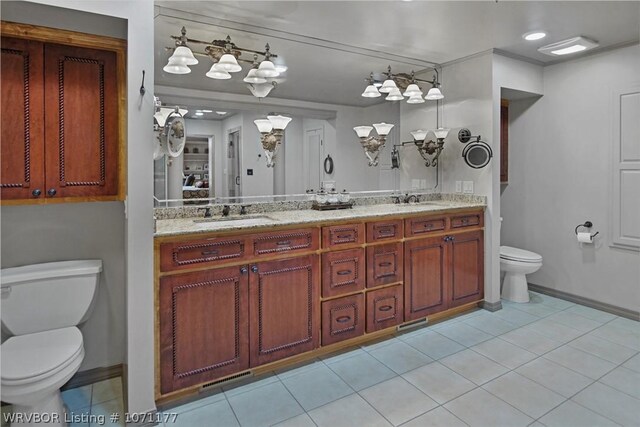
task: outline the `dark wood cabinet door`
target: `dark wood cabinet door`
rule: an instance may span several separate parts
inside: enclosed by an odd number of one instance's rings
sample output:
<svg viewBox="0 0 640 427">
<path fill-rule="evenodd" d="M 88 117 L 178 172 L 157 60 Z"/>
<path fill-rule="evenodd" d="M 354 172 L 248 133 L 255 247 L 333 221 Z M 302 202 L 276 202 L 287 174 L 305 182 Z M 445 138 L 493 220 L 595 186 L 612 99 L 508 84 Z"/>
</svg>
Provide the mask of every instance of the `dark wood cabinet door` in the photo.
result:
<svg viewBox="0 0 640 427">
<path fill-rule="evenodd" d="M 116 67 L 116 52 L 51 44 L 46 44 L 44 50 L 45 96 L 46 175 L 47 197 L 87 197 L 114 196 L 118 194 L 118 156 L 118 99 Z"/>
<path fill-rule="evenodd" d="M 262 262 L 250 265 L 250 363 L 253 367 L 311 350 L 319 346 L 319 264 L 318 255 L 306 256 L 274 261 Z"/>
<path fill-rule="evenodd" d="M 222 268 L 193 273 L 186 273 L 160 278 L 159 312 L 160 330 L 160 358 L 161 392 L 166 393 L 220 378 L 248 368 L 249 364 L 248 280 L 247 266 Z"/>
<path fill-rule="evenodd" d="M 367 302 L 367 325 L 366 329 L 368 333 L 388 328 L 400 324 L 404 321 L 403 310 L 403 293 L 401 285 L 393 286 L 367 292 L 366 296 Z"/>
<path fill-rule="evenodd" d="M 477 231 L 467 232 L 451 236 L 450 247 L 451 281 L 450 308 L 471 302 L 483 299 L 484 263 L 483 256 L 484 252 L 483 231 L 479 230 Z"/>
<path fill-rule="evenodd" d="M 322 254 L 322 296 L 325 298 L 362 290 L 365 286 L 366 276 L 364 249 L 358 248 L 349 250 L 330 252 Z"/>
<path fill-rule="evenodd" d="M 405 320 L 409 321 L 425 317 L 430 314 L 445 310 L 448 304 L 448 281 L 447 243 L 442 236 L 422 239 L 406 242 L 404 258 L 405 266 Z"/>
<path fill-rule="evenodd" d="M 501 99 L 500 122 L 500 146 L 501 150 L 500 163 L 500 182 L 504 184 L 508 183 L 508 150 L 509 144 L 508 140 L 509 134 L 508 130 L 509 128 L 509 101 L 505 99 Z"/>
<path fill-rule="evenodd" d="M 390 243 L 392 244 L 379 245 L 367 247 L 367 287 L 370 288 L 402 281 L 403 279 L 403 256 L 402 243 Z"/>
<path fill-rule="evenodd" d="M 322 302 L 322 345 L 327 345 L 331 344 L 359 336 L 364 334 L 365 326 L 365 302 L 363 293 L 350 296 L 344 297 Z"/>
<path fill-rule="evenodd" d="M 6 37 L 2 37 L 1 47 L 0 74 L 2 131 L 0 135 L 0 199 L 31 199 L 44 198 L 44 139 L 43 68 L 43 43 Z"/>
</svg>

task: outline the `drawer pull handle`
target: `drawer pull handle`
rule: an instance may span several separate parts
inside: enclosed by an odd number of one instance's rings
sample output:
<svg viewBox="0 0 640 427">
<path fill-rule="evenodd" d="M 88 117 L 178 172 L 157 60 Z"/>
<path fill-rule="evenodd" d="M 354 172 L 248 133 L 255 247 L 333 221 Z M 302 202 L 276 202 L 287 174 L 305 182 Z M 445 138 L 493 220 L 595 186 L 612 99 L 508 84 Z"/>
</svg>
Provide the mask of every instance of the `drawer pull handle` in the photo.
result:
<svg viewBox="0 0 640 427">
<path fill-rule="evenodd" d="M 285 241 L 278 241 L 276 244 L 279 246 L 287 246 L 291 245 L 291 241 L 289 240 Z"/>
<path fill-rule="evenodd" d="M 392 263 L 390 262 L 382 262 L 378 264 L 381 267 L 387 267 L 392 265 Z"/>
<path fill-rule="evenodd" d="M 393 229 L 392 229 L 388 227 L 384 228 L 381 228 L 379 229 L 379 233 L 385 235 L 389 234 L 393 234 Z"/>
<path fill-rule="evenodd" d="M 433 226 L 433 224 L 431 223 L 425 223 L 424 226 L 426 228 L 432 228 Z"/>
<path fill-rule="evenodd" d="M 351 318 L 350 316 L 341 316 L 335 319 L 339 323 L 345 323 L 352 319 Z"/>
<path fill-rule="evenodd" d="M 213 256 L 218 255 L 219 251 L 217 250 L 212 250 L 208 251 L 202 251 L 201 254 L 202 256 L 206 256 L 213 255 Z"/>
<path fill-rule="evenodd" d="M 384 305 L 379 308 L 379 311 L 383 311 L 384 312 L 392 310 L 393 307 L 390 305 Z"/>
<path fill-rule="evenodd" d="M 341 235 L 337 235 L 337 238 L 340 239 L 351 238 L 351 235 L 349 234 L 343 234 Z"/>
<path fill-rule="evenodd" d="M 344 275 L 348 275 L 352 273 L 352 270 L 341 270 L 337 272 L 337 275 L 343 276 Z"/>
<path fill-rule="evenodd" d="M 463 224 L 467 224 L 469 221 L 469 219 L 467 218 L 463 218 L 462 221 Z"/>
</svg>

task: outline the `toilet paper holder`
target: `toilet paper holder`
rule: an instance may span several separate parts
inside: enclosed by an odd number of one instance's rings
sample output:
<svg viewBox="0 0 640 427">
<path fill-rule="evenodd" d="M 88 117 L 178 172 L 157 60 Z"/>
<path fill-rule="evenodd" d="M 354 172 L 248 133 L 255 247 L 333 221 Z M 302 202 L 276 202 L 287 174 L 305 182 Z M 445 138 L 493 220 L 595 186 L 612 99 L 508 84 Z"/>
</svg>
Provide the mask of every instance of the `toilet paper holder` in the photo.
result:
<svg viewBox="0 0 640 427">
<path fill-rule="evenodd" d="M 593 223 L 590 221 L 586 221 L 582 224 L 580 224 L 575 227 L 575 232 L 576 236 L 578 233 L 578 229 L 581 227 L 587 228 L 589 229 L 593 227 Z M 597 233 L 591 235 L 591 239 L 592 239 L 599 234 L 599 232 L 595 232 Z"/>
</svg>

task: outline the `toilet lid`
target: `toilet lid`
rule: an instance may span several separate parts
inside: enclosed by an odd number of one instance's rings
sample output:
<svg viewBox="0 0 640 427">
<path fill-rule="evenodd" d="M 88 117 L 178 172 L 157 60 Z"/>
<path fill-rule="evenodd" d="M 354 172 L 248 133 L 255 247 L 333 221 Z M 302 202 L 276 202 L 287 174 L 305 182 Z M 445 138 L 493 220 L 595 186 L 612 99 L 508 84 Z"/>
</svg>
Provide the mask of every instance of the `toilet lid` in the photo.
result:
<svg viewBox="0 0 640 427">
<path fill-rule="evenodd" d="M 500 246 L 500 257 L 504 259 L 517 261 L 528 262 L 541 262 L 543 258 L 539 254 L 521 249 L 508 246 Z"/>
<path fill-rule="evenodd" d="M 82 350 L 83 336 L 77 327 L 68 327 L 59 329 L 12 337 L 1 344 L 2 360 L 1 379 L 11 381 L 23 380 L 40 376 L 56 369 L 70 361 Z"/>
</svg>

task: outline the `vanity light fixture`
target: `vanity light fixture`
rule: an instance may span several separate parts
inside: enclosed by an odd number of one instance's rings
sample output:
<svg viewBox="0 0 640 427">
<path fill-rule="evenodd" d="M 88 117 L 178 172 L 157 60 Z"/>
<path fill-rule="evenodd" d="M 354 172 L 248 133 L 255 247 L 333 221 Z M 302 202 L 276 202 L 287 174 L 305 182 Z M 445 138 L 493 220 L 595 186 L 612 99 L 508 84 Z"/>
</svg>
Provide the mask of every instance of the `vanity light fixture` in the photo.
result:
<svg viewBox="0 0 640 427">
<path fill-rule="evenodd" d="M 271 53 L 269 44 L 267 43 L 263 52 L 240 47 L 231 41 L 230 35 L 224 40 L 214 40 L 209 42 L 188 38 L 186 34 L 186 28 L 182 27 L 180 36 L 170 35 L 175 42 L 175 47 L 166 47 L 173 52 L 163 70 L 169 74 L 187 74 L 191 72 L 189 66 L 198 64 L 199 62 L 196 56 L 203 56 L 209 58 L 214 62 L 205 76 L 217 80 L 228 80 L 232 78 L 232 74 L 242 71 L 241 61 L 252 65 L 243 80 L 255 97 L 266 97 L 275 86 L 274 78 L 278 77 L 288 69 L 284 64 L 274 64 L 273 59 L 279 57 L 275 54 Z M 195 44 L 204 45 L 204 52 L 192 51 L 187 44 Z M 253 60 L 242 58 L 243 53 L 253 54 Z M 266 85 L 256 89 L 255 85 Z"/>
<path fill-rule="evenodd" d="M 540 52 L 552 56 L 560 56 L 585 51 L 599 46 L 599 43 L 595 41 L 582 36 L 578 36 L 573 38 L 550 44 L 542 47 L 537 50 Z"/>
<path fill-rule="evenodd" d="M 377 123 L 372 126 L 358 126 L 353 128 L 360 140 L 360 142 L 369 161 L 368 166 L 378 166 L 378 158 L 386 141 L 386 138 L 394 125 L 383 123 Z M 379 136 L 369 136 L 374 126 L 378 135 Z"/>
<path fill-rule="evenodd" d="M 423 103 L 424 99 L 429 100 L 439 100 L 445 98 L 440 89 L 440 84 L 438 80 L 438 71 L 434 67 L 434 74 L 432 80 L 425 80 L 416 78 L 413 70 L 410 74 L 404 73 L 393 74 L 390 65 L 385 73 L 386 79 L 382 82 L 374 78 L 374 74 L 370 73 L 369 77 L 365 79 L 368 84 L 361 96 L 369 98 L 379 97 L 383 94 L 387 94 L 384 100 L 393 101 L 399 101 L 408 96 L 407 102 L 411 104 Z M 424 83 L 432 85 L 427 94 L 423 100 L 423 92 L 418 83 Z"/>
<path fill-rule="evenodd" d="M 261 134 L 261 142 L 267 161 L 267 167 L 273 167 L 275 164 L 275 157 L 281 144 L 285 129 L 292 118 L 279 115 L 268 115 L 266 119 L 258 119 L 253 121 Z"/>
</svg>

